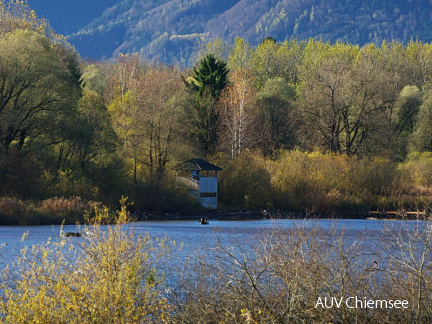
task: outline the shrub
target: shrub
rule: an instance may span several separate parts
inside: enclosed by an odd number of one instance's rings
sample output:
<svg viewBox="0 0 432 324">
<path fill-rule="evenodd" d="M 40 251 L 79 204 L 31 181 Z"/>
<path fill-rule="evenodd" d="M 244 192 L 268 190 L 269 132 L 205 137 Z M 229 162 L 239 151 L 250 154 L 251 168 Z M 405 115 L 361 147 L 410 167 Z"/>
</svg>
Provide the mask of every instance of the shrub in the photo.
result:
<svg viewBox="0 0 432 324">
<path fill-rule="evenodd" d="M 164 212 L 191 211 L 202 210 L 201 205 L 194 199 L 189 199 L 186 193 L 186 189 L 177 185 L 175 173 L 164 169 L 164 172 L 150 176 L 144 181 L 139 181 L 129 188 L 128 195 L 129 199 L 134 203 L 131 206 L 132 209 L 140 210 Z"/>
<path fill-rule="evenodd" d="M 284 209 L 299 211 L 309 210 L 316 213 L 333 214 L 365 214 L 369 208 L 376 208 L 383 197 L 390 197 L 398 175 L 396 164 L 387 160 L 374 158 L 370 159 L 366 158 L 361 159 L 340 154 L 324 154 L 317 152 L 308 153 L 294 150 L 285 152 L 280 158 L 271 164 L 270 171 L 275 192 L 275 206 Z"/>
<path fill-rule="evenodd" d="M 399 175 L 394 185 L 394 189 L 392 192 L 392 197 L 397 208 L 401 208 L 415 210 L 421 210 L 425 209 L 431 213 L 432 201 L 432 155 L 429 151 L 424 153 L 412 153 L 408 155 L 407 160 L 399 165 L 398 169 Z"/>
<path fill-rule="evenodd" d="M 17 225 L 22 224 L 24 219 L 27 215 L 27 206 L 22 200 L 14 198 L 8 197 L 0 197 L 0 223 L 3 225 Z"/>
<path fill-rule="evenodd" d="M 356 323 L 430 323 L 432 318 L 431 305 L 431 270 L 432 252 L 430 248 L 432 241 L 431 223 L 415 231 L 390 228 L 385 229 L 382 242 L 378 247 L 370 244 L 367 231 L 358 231 L 358 236 L 346 237 L 334 227 L 324 230 L 318 226 L 312 227 L 297 223 L 292 229 L 276 228 L 269 232 L 265 232 L 250 242 L 219 242 L 212 257 L 206 252 L 196 257 L 196 263 L 191 263 L 187 269 L 179 272 L 179 282 L 167 300 L 173 305 L 172 322 L 181 323 Z M 357 296 L 361 300 L 407 300 L 410 308 L 348 308 L 345 303 L 346 298 Z M 342 307 L 325 307 L 317 306 L 320 297 L 322 301 L 326 298 L 343 299 Z"/>
<path fill-rule="evenodd" d="M 243 323 L 430 323 L 432 319 L 432 224 L 423 222 L 410 226 L 386 226 L 380 234 L 381 240 L 369 239 L 378 233 L 365 230 L 353 231 L 346 237 L 336 224 L 331 228 L 308 225 L 312 223 L 297 222 L 286 228 L 279 226 L 244 240 L 219 241 L 213 249 L 198 250 L 196 257 L 170 260 L 172 247 L 165 239 L 151 239 L 148 235 L 140 236 L 135 234 L 132 226 L 126 224 L 127 216 L 125 206 L 116 215 L 117 225 L 102 226 L 97 221 L 94 225 L 81 227 L 81 232 L 88 234 L 85 238 L 61 238 L 22 251 L 16 263 L 3 271 L 0 280 L 0 321 L 6 323 Z M 361 300 L 407 300 L 410 308 L 348 308 L 345 304 L 328 308 L 317 305 L 320 298 L 347 298 L 356 296 Z M 106 209 L 97 211 L 95 219 L 105 219 L 110 216 Z M 163 282 L 162 267 L 171 277 Z"/>
<path fill-rule="evenodd" d="M 46 244 L 23 250 L 22 255 L 17 262 L 3 273 L 0 285 L 0 312 L 1 320 L 6 323 L 162 323 L 166 317 L 169 307 L 157 288 L 161 278 L 157 270 L 159 262 L 169 250 L 166 240 L 157 240 L 134 234 L 133 229 L 126 227 L 127 212 L 123 206 L 117 216 L 117 224 L 112 226 L 102 226 L 98 224 L 82 227 L 81 231 L 89 235 L 77 241 L 73 238 L 49 241 Z M 96 217 L 102 219 L 107 218 L 106 210 L 97 210 Z"/>
<path fill-rule="evenodd" d="M 59 224 L 63 222 L 69 224 L 73 224 L 77 222 L 83 223 L 85 217 L 87 213 L 91 213 L 95 208 L 100 207 L 100 203 L 92 201 L 85 201 L 80 197 L 73 197 L 69 198 L 61 197 L 55 197 L 42 201 L 39 205 L 37 209 L 41 216 L 41 224 L 50 224 L 54 223 Z"/>
<path fill-rule="evenodd" d="M 231 208 L 262 209 L 266 209 L 271 208 L 272 196 L 272 191 L 271 178 L 266 166 L 266 160 L 263 158 L 248 152 L 232 160 L 220 157 L 216 163 L 224 169 L 219 174 L 219 197 L 221 203 Z"/>
</svg>

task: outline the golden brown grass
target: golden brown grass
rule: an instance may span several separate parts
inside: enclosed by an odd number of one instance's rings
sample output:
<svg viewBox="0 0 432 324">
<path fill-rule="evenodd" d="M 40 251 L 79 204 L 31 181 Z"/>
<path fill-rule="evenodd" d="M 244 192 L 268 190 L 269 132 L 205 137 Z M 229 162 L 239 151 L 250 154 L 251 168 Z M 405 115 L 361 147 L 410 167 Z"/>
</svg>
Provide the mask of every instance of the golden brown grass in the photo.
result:
<svg viewBox="0 0 432 324">
<path fill-rule="evenodd" d="M 21 199 L 10 197 L 0 197 L 0 224 L 5 225 L 39 225 L 60 224 L 64 223 L 68 224 L 83 223 L 86 217 L 94 213 L 95 208 L 100 207 L 101 204 L 93 201 L 85 201 L 79 197 L 66 198 L 64 197 L 55 197 L 36 203 L 29 201 L 24 201 Z"/>
</svg>

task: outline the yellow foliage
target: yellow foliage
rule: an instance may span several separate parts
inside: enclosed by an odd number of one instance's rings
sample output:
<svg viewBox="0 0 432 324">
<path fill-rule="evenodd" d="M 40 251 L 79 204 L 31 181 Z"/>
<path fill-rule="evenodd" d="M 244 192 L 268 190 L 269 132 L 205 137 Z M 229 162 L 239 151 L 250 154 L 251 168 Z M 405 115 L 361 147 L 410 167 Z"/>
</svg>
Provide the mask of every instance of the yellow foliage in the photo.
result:
<svg viewBox="0 0 432 324">
<path fill-rule="evenodd" d="M 46 244 L 23 250 L 15 265 L 3 273 L 0 288 L 3 297 L 0 301 L 0 314 L 4 315 L 3 319 L 5 323 L 127 323 L 159 322 L 155 319 L 165 316 L 168 308 L 166 299 L 160 297 L 156 285 L 160 280 L 155 268 L 155 261 L 169 251 L 165 240 L 156 242 L 148 236 L 136 236 L 131 229 L 125 228 L 126 211 L 124 206 L 118 213 L 119 224 L 108 226 L 97 224 L 82 227 L 80 232 L 88 234 L 78 241 L 65 237 L 60 240 L 48 241 Z M 102 218 L 106 218 L 108 210 L 100 210 L 96 212 Z"/>
<path fill-rule="evenodd" d="M 377 196 L 385 193 L 388 187 L 392 182 L 394 169 L 389 161 L 380 159 L 362 160 L 342 154 L 325 154 L 319 151 L 305 152 L 295 150 L 284 152 L 279 159 L 273 162 L 269 170 L 272 175 L 272 182 L 275 192 L 276 205 L 286 209 L 301 211 L 307 208 L 318 213 L 331 213 L 341 208 L 363 208 L 360 203 L 367 205 L 375 205 Z"/>
<path fill-rule="evenodd" d="M 74 50 L 63 35 L 56 34 L 50 26 L 48 20 L 44 18 L 39 18 L 34 10 L 32 10 L 26 1 L 21 1 L 18 0 L 14 1 L 0 1 L 0 38 L 4 34 L 12 31 L 16 29 L 22 29 L 36 32 L 41 35 L 45 36 L 55 45 L 59 44 L 70 50 Z"/>
</svg>

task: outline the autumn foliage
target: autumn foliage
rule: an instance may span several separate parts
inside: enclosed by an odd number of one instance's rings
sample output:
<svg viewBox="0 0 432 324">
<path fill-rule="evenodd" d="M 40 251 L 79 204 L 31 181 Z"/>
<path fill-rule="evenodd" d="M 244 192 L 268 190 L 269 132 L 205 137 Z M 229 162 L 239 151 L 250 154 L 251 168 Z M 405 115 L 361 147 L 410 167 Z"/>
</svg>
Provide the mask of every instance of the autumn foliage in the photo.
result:
<svg viewBox="0 0 432 324">
<path fill-rule="evenodd" d="M 430 45 L 415 40 L 405 44 L 396 42 L 359 46 L 340 42 L 332 43 L 315 40 L 294 40 L 279 42 L 269 37 L 253 48 L 242 38 L 235 38 L 233 46 L 217 40 L 204 46 L 193 69 L 145 62 L 138 53 L 122 54 L 111 60 L 85 62 L 62 37 L 53 33 L 47 21 L 39 18 L 23 1 L 1 2 L 0 65 L 0 196 L 25 201 L 27 205 L 54 197 L 73 198 L 79 196 L 84 201 L 97 201 L 114 206 L 122 194 L 131 197 L 135 203 L 131 209 L 166 211 L 194 209 L 197 205 L 185 199 L 184 191 L 177 187 L 172 167 L 195 156 L 219 163 L 225 170 L 220 175 L 220 202 L 222 208 L 284 210 L 309 213 L 358 215 L 378 208 L 429 210 L 431 186 L 427 172 L 432 134 L 431 82 L 432 50 Z"/>
</svg>

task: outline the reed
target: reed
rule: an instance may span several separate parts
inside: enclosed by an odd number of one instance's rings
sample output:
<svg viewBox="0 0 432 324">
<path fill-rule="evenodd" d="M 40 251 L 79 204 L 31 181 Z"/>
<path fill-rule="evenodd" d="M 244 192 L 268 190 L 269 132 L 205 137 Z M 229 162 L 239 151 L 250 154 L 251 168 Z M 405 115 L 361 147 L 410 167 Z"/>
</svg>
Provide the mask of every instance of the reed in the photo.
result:
<svg viewBox="0 0 432 324">
<path fill-rule="evenodd" d="M 100 203 L 92 201 L 86 201 L 78 197 L 64 198 L 66 197 L 55 197 L 39 202 L 26 201 L 12 197 L 0 197 L 0 225 L 39 225 L 62 224 L 68 224 L 83 223 L 86 218 L 94 216 L 94 209 L 100 206 Z"/>
</svg>

